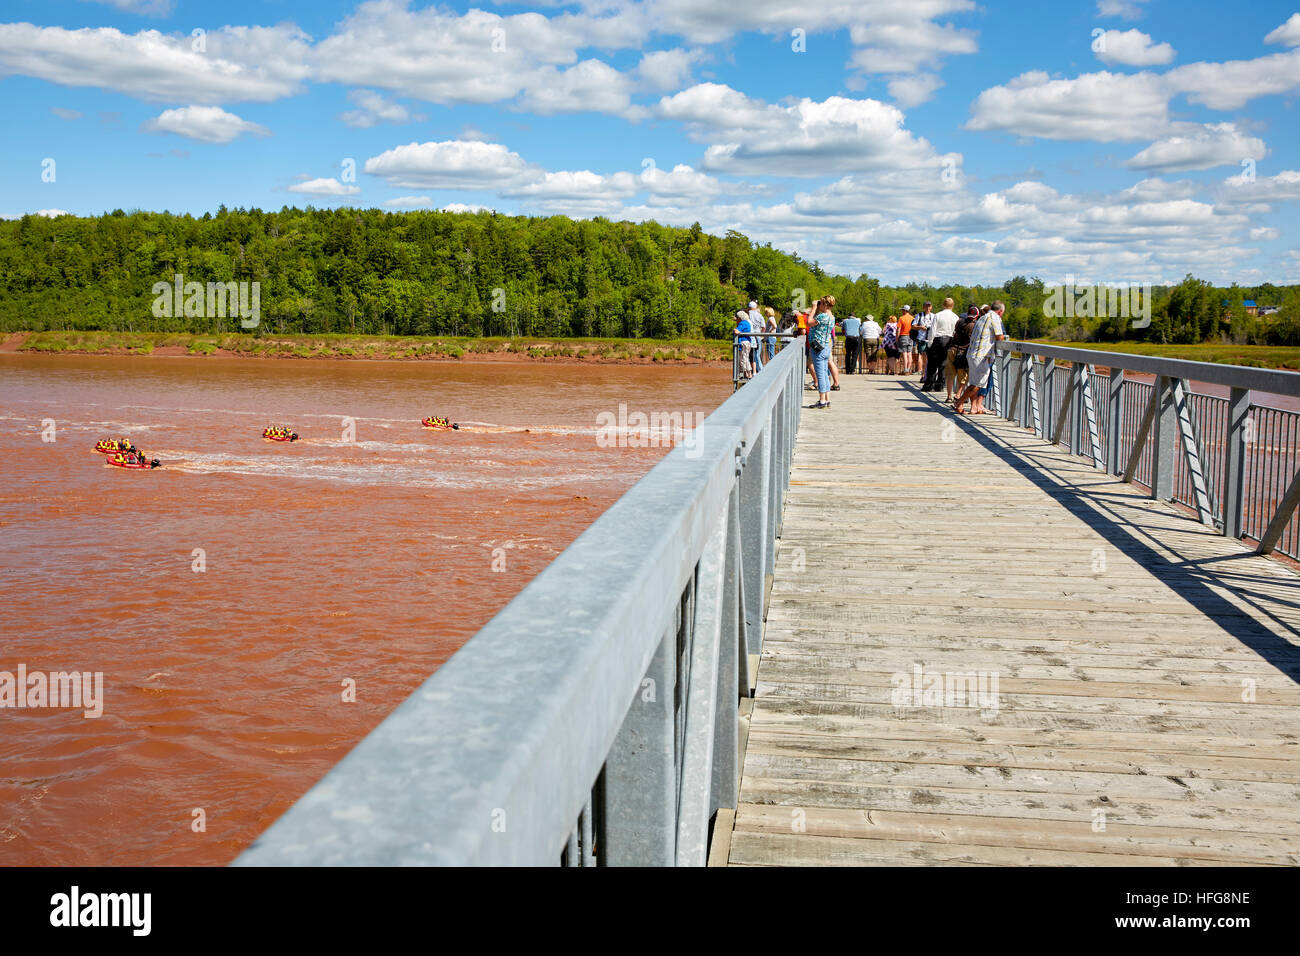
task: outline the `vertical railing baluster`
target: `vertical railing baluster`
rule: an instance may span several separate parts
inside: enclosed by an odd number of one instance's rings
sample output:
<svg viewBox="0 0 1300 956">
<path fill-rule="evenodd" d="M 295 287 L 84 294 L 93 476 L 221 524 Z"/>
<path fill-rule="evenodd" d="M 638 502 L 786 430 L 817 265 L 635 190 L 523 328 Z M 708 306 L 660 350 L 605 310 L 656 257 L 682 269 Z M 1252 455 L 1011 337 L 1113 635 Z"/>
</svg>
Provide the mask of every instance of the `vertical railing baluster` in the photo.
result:
<svg viewBox="0 0 1300 956">
<path fill-rule="evenodd" d="M 744 611 L 751 654 L 760 653 L 764 599 L 766 595 L 766 547 L 767 510 L 764 505 L 766 484 L 770 477 L 763 470 L 765 437 L 760 434 L 752 448 L 745 449 L 739 481 L 740 493 L 740 518 L 744 580 Z"/>
<path fill-rule="evenodd" d="M 677 622 L 675 617 L 662 637 L 645 676 L 624 719 L 605 764 L 605 811 L 599 836 L 604 863 L 609 866 L 671 866 L 675 862 L 677 818 L 676 721 L 674 702 L 676 682 Z"/>
<path fill-rule="evenodd" d="M 1107 414 L 1106 455 L 1108 472 L 1113 475 L 1120 475 L 1124 470 L 1121 462 L 1122 446 L 1122 433 L 1124 426 L 1124 369 L 1111 367 L 1110 371 L 1107 404 Z"/>
<path fill-rule="evenodd" d="M 763 539 L 765 551 L 764 559 L 765 579 L 763 594 L 763 620 L 766 620 L 766 602 L 770 581 L 774 571 L 776 535 L 775 530 L 778 524 L 781 501 L 780 488 L 782 481 L 779 463 L 781 437 L 778 433 L 778 412 L 775 406 L 769 416 L 763 447 L 764 494 L 762 504 L 765 510 Z"/>
<path fill-rule="evenodd" d="M 1083 393 L 1083 377 L 1086 371 L 1085 367 L 1077 361 L 1071 364 L 1070 411 L 1070 424 L 1069 441 L 1071 454 L 1077 456 L 1082 455 Z"/>
<path fill-rule="evenodd" d="M 1155 413 L 1152 425 L 1151 498 L 1166 501 L 1173 497 L 1173 479 L 1175 443 L 1178 433 L 1178 426 L 1173 399 L 1172 380 L 1167 376 L 1157 376 L 1154 388 Z"/>
<path fill-rule="evenodd" d="M 1020 371 L 1023 381 L 1021 413 L 1021 426 L 1025 428 L 1031 428 L 1033 423 L 1033 402 L 1030 395 L 1033 370 L 1033 356 L 1027 353 L 1022 355 Z"/>
</svg>

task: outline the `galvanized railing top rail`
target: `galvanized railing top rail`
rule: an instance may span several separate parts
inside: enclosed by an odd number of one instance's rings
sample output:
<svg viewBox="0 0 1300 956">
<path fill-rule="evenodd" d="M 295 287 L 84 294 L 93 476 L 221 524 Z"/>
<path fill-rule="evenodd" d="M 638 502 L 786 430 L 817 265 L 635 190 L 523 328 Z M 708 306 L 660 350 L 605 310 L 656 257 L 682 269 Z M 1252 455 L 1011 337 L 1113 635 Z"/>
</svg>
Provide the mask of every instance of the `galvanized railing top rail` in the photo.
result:
<svg viewBox="0 0 1300 956">
<path fill-rule="evenodd" d="M 748 654 L 759 654 L 763 616 L 802 399 L 803 348 L 788 348 L 691 433 L 236 860 L 238 865 L 544 864 L 705 864 L 710 824 L 717 809 L 736 806 L 738 782 L 738 703 L 749 689 Z"/>
<path fill-rule="evenodd" d="M 1009 341 L 996 344 L 1000 354 L 993 377 L 993 411 L 1080 455 L 1091 457 L 1095 467 L 1149 487 L 1152 498 L 1177 501 L 1193 509 L 1202 522 L 1230 536 L 1257 540 L 1260 554 L 1277 550 L 1300 560 L 1300 531 L 1295 512 L 1300 500 L 1300 413 L 1250 403 L 1251 391 L 1300 398 L 1300 373 Z M 1191 381 L 1228 388 L 1227 398 L 1191 392 Z M 1128 380 L 1126 371 L 1153 375 L 1154 384 Z M 1094 372 L 1094 364 L 1111 369 L 1108 378 Z M 1071 363 L 1069 368 L 1056 367 L 1057 359 Z"/>
</svg>

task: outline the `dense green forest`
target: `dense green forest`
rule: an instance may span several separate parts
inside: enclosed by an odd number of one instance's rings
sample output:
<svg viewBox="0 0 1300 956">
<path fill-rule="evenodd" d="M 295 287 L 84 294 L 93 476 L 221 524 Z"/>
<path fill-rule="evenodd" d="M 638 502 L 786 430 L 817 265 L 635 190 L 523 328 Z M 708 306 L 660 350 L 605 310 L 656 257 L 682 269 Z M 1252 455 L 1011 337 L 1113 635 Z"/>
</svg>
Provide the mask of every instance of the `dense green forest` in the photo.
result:
<svg viewBox="0 0 1300 956">
<path fill-rule="evenodd" d="M 1019 276 L 995 287 L 909 285 L 891 288 L 864 274 L 852 280 L 731 231 L 721 238 L 700 230 L 641 223 L 506 216 L 491 213 L 402 212 L 344 209 L 221 210 L 213 216 L 117 211 L 93 218 L 28 216 L 0 223 L 0 331 L 241 332 L 238 316 L 155 314 L 156 283 L 171 283 L 178 273 L 186 283 L 259 283 L 261 321 L 247 334 L 332 333 L 395 335 L 562 336 L 679 339 L 725 337 L 736 309 L 752 299 L 781 311 L 828 293 L 838 297 L 837 313 L 883 316 L 951 295 L 959 305 L 1005 300 L 1008 330 L 1015 337 L 1107 341 L 1126 339 L 1181 343 L 1208 341 L 1285 345 L 1300 344 L 1300 287 L 1216 288 L 1189 275 L 1180 285 L 1153 289 L 1150 327 L 1135 331 L 1125 319 L 1051 317 L 1043 311 L 1051 291 L 1041 280 Z M 1276 316 L 1247 317 L 1242 300 L 1281 307 Z"/>
</svg>

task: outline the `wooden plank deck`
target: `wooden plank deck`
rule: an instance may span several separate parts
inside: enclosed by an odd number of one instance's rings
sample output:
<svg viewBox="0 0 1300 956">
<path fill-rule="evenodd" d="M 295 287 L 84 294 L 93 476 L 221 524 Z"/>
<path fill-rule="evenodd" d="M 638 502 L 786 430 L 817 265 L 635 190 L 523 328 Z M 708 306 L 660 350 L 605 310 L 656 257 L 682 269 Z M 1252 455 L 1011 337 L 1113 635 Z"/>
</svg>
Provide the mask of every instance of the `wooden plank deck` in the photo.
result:
<svg viewBox="0 0 1300 956">
<path fill-rule="evenodd" d="M 990 415 L 961 419 L 899 377 L 843 376 L 831 410 L 803 412 L 773 586 L 728 860 L 733 865 L 1296 865 L 1300 853 L 1300 578 L 1276 560 L 1261 558 L 1028 432 Z M 902 699 L 899 692 L 972 672 L 986 675 L 983 700 L 954 693 L 952 700 Z"/>
</svg>

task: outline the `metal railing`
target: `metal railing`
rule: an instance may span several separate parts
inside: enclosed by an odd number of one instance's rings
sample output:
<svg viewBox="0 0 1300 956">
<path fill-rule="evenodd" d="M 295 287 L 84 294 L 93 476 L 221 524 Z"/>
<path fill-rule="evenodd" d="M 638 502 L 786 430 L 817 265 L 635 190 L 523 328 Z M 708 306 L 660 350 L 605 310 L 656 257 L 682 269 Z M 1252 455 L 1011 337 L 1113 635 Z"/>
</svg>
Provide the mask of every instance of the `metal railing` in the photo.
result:
<svg viewBox="0 0 1300 956">
<path fill-rule="evenodd" d="M 802 400 L 803 348 L 788 348 L 679 444 L 240 856 L 236 865 L 557 865 L 704 865 L 715 811 L 736 806 L 739 778 L 739 700 L 750 692 L 749 657 L 761 648 L 763 620 Z"/>
<path fill-rule="evenodd" d="M 991 409 L 1078 455 L 1090 457 L 1097 468 L 1148 488 L 1153 498 L 1177 502 L 1191 509 L 1203 523 L 1233 537 L 1255 541 L 1260 554 L 1276 551 L 1300 561 L 1300 413 L 1251 402 L 1251 392 L 1300 398 L 1300 373 L 1009 341 L 998 342 Z M 1191 391 L 1192 381 L 1228 388 L 1228 397 Z M 1126 372 L 1152 375 L 1152 384 L 1126 378 Z M 1107 366 L 1110 375 L 1097 374 L 1093 365 Z"/>
</svg>

